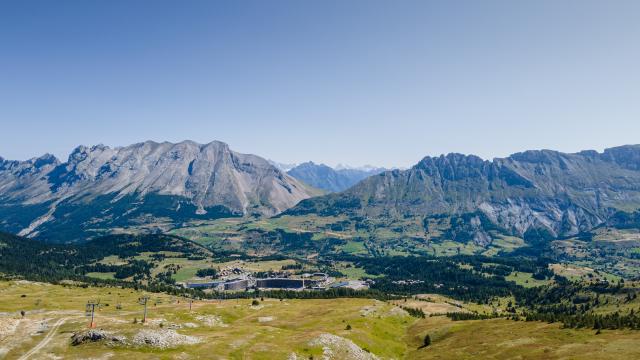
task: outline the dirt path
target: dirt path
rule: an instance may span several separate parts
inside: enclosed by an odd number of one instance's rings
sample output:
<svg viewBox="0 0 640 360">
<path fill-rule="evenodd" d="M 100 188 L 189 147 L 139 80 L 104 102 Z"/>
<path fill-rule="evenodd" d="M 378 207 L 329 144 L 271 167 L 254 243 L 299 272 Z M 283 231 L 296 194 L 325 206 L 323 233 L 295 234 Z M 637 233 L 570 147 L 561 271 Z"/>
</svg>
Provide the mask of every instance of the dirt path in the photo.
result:
<svg viewBox="0 0 640 360">
<path fill-rule="evenodd" d="M 53 326 L 47 335 L 36 346 L 26 353 L 21 356 L 18 360 L 25 360 L 46 346 L 51 340 L 59 328 L 68 318 L 60 318 Z"/>
</svg>

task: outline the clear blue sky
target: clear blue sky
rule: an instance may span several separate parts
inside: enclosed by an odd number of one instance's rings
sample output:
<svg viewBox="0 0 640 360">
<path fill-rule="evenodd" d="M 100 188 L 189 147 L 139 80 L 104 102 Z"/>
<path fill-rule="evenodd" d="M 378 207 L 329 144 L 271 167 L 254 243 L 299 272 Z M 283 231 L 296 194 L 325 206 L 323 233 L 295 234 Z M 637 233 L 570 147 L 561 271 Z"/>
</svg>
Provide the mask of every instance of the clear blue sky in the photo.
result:
<svg viewBox="0 0 640 360">
<path fill-rule="evenodd" d="M 64 159 L 77 144 L 124 145 L 149 139 L 176 141 L 190 139 L 201 142 L 223 140 L 237 151 L 253 153 L 282 162 L 315 162 L 409 166 L 424 156 L 450 152 L 475 153 L 487 159 L 526 149 L 548 148 L 571 151 L 640 142 L 640 1 L 455 1 L 161 1 L 71 0 L 55 1 L 8 0 L 0 2 L 0 157 L 23 160 L 49 151 Z"/>
</svg>

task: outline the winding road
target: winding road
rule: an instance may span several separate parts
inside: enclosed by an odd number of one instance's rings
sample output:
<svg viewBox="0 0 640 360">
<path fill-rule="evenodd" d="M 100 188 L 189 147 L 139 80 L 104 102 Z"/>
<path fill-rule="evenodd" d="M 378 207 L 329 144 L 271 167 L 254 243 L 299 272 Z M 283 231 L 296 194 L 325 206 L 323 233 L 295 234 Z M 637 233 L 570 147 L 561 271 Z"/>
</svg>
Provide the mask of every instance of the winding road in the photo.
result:
<svg viewBox="0 0 640 360">
<path fill-rule="evenodd" d="M 53 326 L 47 335 L 34 347 L 29 351 L 17 359 L 20 360 L 25 360 L 29 359 L 32 355 L 36 353 L 47 345 L 51 340 L 61 325 L 65 323 L 69 318 L 60 318 Z"/>
</svg>

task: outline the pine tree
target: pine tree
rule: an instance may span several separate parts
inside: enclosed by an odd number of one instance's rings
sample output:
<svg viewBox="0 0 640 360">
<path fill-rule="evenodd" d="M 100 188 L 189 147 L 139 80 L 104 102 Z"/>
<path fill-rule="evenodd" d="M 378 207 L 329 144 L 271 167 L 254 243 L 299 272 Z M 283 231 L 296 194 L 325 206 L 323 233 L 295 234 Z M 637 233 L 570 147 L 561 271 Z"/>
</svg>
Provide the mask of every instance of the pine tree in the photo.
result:
<svg viewBox="0 0 640 360">
<path fill-rule="evenodd" d="M 427 334 L 424 339 L 423 344 L 422 348 L 423 347 L 427 347 L 430 346 L 431 342 L 431 339 L 429 334 Z"/>
</svg>

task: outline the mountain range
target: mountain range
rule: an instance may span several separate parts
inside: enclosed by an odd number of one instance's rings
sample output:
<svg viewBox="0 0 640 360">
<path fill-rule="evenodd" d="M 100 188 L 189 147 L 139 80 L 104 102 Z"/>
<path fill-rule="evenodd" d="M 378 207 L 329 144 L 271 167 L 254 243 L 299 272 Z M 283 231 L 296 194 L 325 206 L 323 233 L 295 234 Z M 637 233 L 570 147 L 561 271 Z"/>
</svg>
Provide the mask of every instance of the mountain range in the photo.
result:
<svg viewBox="0 0 640 360">
<path fill-rule="evenodd" d="M 614 216 L 621 212 L 630 213 L 640 208 L 640 144 L 607 149 L 603 152 L 585 151 L 571 154 L 548 150 L 527 151 L 488 161 L 473 155 L 452 154 L 425 158 L 408 170 L 369 169 L 365 170 L 337 169 L 311 162 L 297 165 L 286 173 L 261 157 L 236 153 L 224 143 L 216 141 L 204 145 L 188 141 L 177 143 L 148 141 L 128 146 L 112 148 L 102 145 L 77 147 L 64 163 L 49 154 L 25 161 L 11 161 L 0 158 L 0 230 L 56 242 L 71 242 L 133 227 L 141 231 L 162 232 L 188 222 L 229 217 L 268 217 L 280 214 L 299 216 L 346 216 L 357 219 L 385 219 L 422 218 L 456 218 L 451 223 L 481 245 L 490 241 L 489 229 L 526 238 L 533 236 L 555 238 L 579 234 L 620 218 Z M 324 195 L 318 188 L 332 193 Z"/>
<path fill-rule="evenodd" d="M 204 145 L 189 141 L 177 143 L 148 141 L 124 147 L 111 148 L 103 145 L 77 147 L 63 164 L 51 154 L 25 161 L 9 161 L 0 158 L 0 225 L 4 230 L 32 237 L 36 236 L 57 241 L 73 241 L 100 230 L 127 226 L 163 222 L 178 223 L 182 221 L 235 216 L 271 216 L 291 207 L 301 200 L 322 193 L 288 175 L 258 156 L 237 153 L 229 149 L 227 144 L 216 141 Z"/>
<path fill-rule="evenodd" d="M 640 208 L 640 144 L 607 149 L 603 152 L 587 151 L 571 154 L 548 150 L 528 151 L 488 161 L 472 155 L 450 154 L 437 157 L 426 157 L 410 169 L 389 171 L 368 178 L 343 192 L 304 200 L 284 214 L 297 215 L 348 215 L 360 218 L 382 218 L 389 219 L 411 217 L 456 217 L 463 220 L 456 223 L 480 244 L 490 241 L 486 229 L 496 228 L 504 232 L 522 237 L 533 236 L 552 238 L 575 235 L 592 229 L 607 222 L 618 212 L 632 212 Z"/>
</svg>

